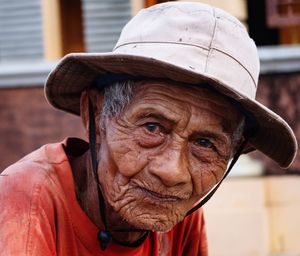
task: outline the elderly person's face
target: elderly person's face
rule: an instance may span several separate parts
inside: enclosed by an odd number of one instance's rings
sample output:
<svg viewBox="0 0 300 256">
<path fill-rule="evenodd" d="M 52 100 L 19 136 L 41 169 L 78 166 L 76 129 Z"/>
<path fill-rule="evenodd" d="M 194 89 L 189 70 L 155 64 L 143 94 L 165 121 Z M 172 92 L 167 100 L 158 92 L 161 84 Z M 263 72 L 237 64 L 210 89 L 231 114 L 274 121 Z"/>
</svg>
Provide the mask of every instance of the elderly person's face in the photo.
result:
<svg viewBox="0 0 300 256">
<path fill-rule="evenodd" d="M 237 110 L 224 98 L 205 89 L 183 87 L 165 82 L 147 81 L 138 85 L 136 92 L 132 100 L 120 114 L 105 121 L 100 140 L 101 144 L 98 156 L 99 161 L 98 172 L 106 201 L 114 210 L 118 214 L 129 223 L 137 228 L 151 230 L 166 231 L 183 219 L 188 210 L 216 184 L 223 175 L 232 152 L 233 142 L 233 135 L 241 118 Z"/>
</svg>

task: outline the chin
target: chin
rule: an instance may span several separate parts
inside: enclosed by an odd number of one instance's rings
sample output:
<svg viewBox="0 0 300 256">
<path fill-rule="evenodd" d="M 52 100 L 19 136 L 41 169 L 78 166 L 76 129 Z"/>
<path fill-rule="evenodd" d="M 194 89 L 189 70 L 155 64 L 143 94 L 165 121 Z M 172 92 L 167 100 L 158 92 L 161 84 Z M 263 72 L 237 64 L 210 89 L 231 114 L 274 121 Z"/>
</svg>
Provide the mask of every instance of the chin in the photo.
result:
<svg viewBox="0 0 300 256">
<path fill-rule="evenodd" d="M 142 214 L 134 217 L 132 213 L 130 217 L 126 216 L 122 217 L 132 226 L 138 229 L 145 230 L 162 232 L 166 232 L 173 228 L 176 224 L 180 222 L 184 217 L 166 215 L 151 214 L 147 213 L 146 214 Z"/>
<path fill-rule="evenodd" d="M 164 222 L 156 220 L 149 220 L 149 219 L 145 221 L 145 219 L 144 219 L 140 221 L 137 219 L 130 223 L 132 225 L 139 229 L 153 231 L 164 232 L 168 231 L 174 226 L 177 224 L 169 221 L 168 222 Z"/>
<path fill-rule="evenodd" d="M 126 200 L 122 201 L 122 204 L 116 207 L 116 205 L 112 205 L 113 208 L 123 220 L 128 223 L 131 228 L 135 229 L 152 231 L 165 232 L 170 230 L 184 218 L 188 208 L 186 204 L 181 204 L 177 202 L 156 202 L 158 201 L 148 197 L 140 198 L 134 198 L 134 201 L 131 196 L 130 199 L 133 201 Z"/>
</svg>

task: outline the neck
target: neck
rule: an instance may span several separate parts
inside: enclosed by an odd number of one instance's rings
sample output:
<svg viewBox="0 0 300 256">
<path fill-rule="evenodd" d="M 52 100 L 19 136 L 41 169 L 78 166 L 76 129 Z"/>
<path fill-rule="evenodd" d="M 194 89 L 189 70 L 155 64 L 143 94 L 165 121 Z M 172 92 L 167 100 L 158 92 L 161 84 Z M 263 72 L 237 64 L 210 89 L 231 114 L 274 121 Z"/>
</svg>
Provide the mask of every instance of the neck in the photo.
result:
<svg viewBox="0 0 300 256">
<path fill-rule="evenodd" d="M 104 229 L 106 227 L 102 221 L 100 213 L 100 203 L 98 199 L 98 195 L 97 186 L 95 179 L 93 176 L 89 150 L 80 157 L 70 159 L 71 166 L 75 184 L 75 190 L 77 199 L 80 205 L 83 210 L 87 215 L 92 222 L 100 229 Z M 114 232 L 114 230 L 130 230 L 134 228 L 127 222 L 106 203 L 106 214 L 108 229 L 111 233 L 114 239 L 115 240 L 128 245 L 134 243 L 141 238 L 147 233 L 144 232 L 134 232 L 130 231 Z"/>
</svg>

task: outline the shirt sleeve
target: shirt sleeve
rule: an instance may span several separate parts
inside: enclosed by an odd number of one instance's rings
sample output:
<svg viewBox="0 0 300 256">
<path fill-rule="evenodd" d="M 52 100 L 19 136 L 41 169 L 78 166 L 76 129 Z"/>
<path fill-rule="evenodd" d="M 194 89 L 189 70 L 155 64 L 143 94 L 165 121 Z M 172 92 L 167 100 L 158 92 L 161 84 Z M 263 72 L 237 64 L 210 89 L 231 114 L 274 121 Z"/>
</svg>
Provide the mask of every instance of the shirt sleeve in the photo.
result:
<svg viewBox="0 0 300 256">
<path fill-rule="evenodd" d="M 15 255 L 13 256 L 26 255 L 34 256 L 41 255 L 45 256 L 52 255 L 56 255 L 55 248 L 55 227 L 50 220 L 54 218 L 53 211 L 51 208 L 51 203 L 47 202 L 48 198 L 44 197 L 41 201 L 41 194 L 43 194 L 44 186 L 46 179 L 42 172 L 34 172 L 31 166 L 26 166 L 26 164 L 18 163 L 10 167 L 3 172 L 0 177 L 0 255 Z"/>
</svg>

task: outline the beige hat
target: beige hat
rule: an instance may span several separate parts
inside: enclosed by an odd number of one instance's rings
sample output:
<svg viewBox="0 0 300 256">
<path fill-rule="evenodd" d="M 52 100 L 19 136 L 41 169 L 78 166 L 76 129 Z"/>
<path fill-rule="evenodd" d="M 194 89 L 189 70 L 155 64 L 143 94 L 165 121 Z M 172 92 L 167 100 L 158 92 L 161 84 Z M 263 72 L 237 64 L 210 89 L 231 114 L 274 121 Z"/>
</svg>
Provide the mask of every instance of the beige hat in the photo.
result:
<svg viewBox="0 0 300 256">
<path fill-rule="evenodd" d="M 201 3 L 169 2 L 150 7 L 141 11 L 125 26 L 113 51 L 108 53 L 80 53 L 70 54 L 64 57 L 50 74 L 46 82 L 45 89 L 47 99 L 55 107 L 74 114 L 80 115 L 79 106 L 81 92 L 87 88 L 98 77 L 110 73 L 124 74 L 154 78 L 165 78 L 184 83 L 197 84 L 207 82 L 220 92 L 236 100 L 248 111 L 254 115 L 260 127 L 256 135 L 249 140 L 251 146 L 259 150 L 274 160 L 282 167 L 288 167 L 296 156 L 297 144 L 294 134 L 286 122 L 276 114 L 255 100 L 259 71 L 259 60 L 256 47 L 243 25 L 236 18 L 221 10 Z"/>
</svg>

